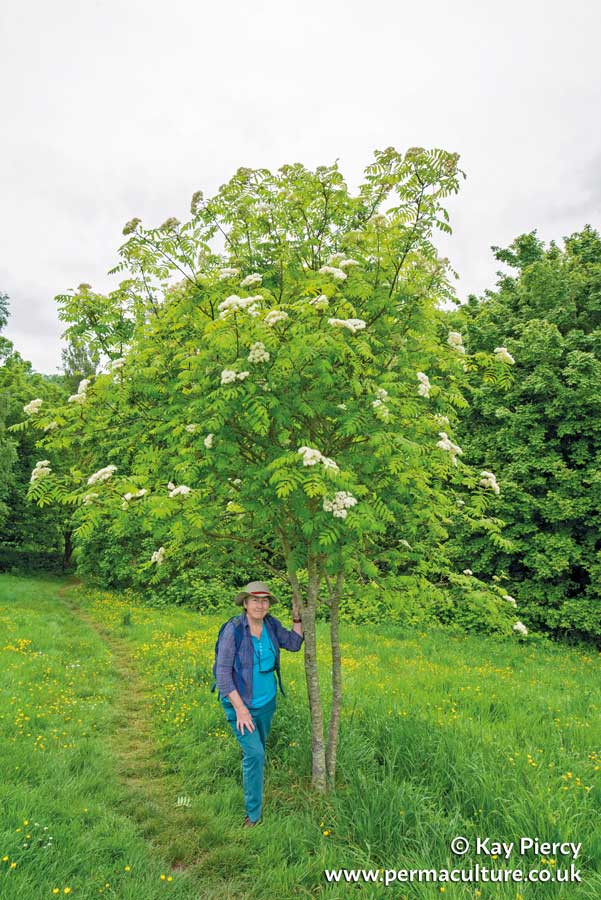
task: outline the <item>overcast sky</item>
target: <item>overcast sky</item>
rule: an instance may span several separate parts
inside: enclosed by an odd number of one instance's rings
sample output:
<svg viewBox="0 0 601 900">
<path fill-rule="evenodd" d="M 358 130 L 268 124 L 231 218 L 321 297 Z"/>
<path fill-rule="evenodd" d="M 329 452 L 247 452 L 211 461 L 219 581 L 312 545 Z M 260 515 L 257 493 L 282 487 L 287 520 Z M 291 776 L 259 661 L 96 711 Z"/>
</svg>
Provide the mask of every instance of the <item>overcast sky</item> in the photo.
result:
<svg viewBox="0 0 601 900">
<path fill-rule="evenodd" d="M 497 268 L 489 246 L 508 244 L 518 234 L 536 228 L 544 240 L 559 239 L 589 223 L 601 228 L 601 83 L 599 63 L 601 4 L 592 0 L 504 0 L 431 0 L 423 4 L 383 0 L 264 0 L 209 3 L 198 0 L 95 0 L 24 0 L 4 6 L 0 13 L 2 101 L 0 255 L 0 289 L 11 296 L 11 317 L 7 334 L 38 371 L 53 372 L 59 367 L 61 340 L 54 296 L 85 281 L 101 292 L 117 282 L 105 274 L 114 265 L 124 223 L 135 215 L 155 226 L 171 215 L 186 219 L 191 195 L 198 188 L 210 195 L 241 166 L 272 168 L 298 160 L 309 167 L 338 161 L 350 187 L 355 187 L 375 148 L 441 147 L 459 153 L 468 178 L 458 196 L 448 203 L 455 235 L 439 244 L 460 274 L 459 296 L 493 287 Z"/>
</svg>

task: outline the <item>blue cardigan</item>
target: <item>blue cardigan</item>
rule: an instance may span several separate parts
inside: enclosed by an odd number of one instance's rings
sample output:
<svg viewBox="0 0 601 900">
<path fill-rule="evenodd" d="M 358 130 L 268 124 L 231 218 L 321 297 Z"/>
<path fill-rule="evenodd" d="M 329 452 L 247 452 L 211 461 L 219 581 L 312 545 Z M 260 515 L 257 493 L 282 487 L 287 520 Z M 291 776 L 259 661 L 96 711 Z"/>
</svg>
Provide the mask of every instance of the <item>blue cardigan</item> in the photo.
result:
<svg viewBox="0 0 601 900">
<path fill-rule="evenodd" d="M 246 613 L 242 613 L 226 624 L 219 642 L 216 664 L 216 679 L 219 695 L 225 698 L 232 690 L 237 690 L 246 706 L 252 706 L 253 652 L 252 638 Z M 280 647 L 292 652 L 297 652 L 301 648 L 304 638 L 295 632 L 287 629 L 272 614 L 267 614 L 263 620 L 276 652 L 276 664 L 275 668 L 280 690 L 284 694 L 280 671 Z M 243 628 L 243 635 L 237 653 L 235 634 L 236 628 Z"/>
</svg>

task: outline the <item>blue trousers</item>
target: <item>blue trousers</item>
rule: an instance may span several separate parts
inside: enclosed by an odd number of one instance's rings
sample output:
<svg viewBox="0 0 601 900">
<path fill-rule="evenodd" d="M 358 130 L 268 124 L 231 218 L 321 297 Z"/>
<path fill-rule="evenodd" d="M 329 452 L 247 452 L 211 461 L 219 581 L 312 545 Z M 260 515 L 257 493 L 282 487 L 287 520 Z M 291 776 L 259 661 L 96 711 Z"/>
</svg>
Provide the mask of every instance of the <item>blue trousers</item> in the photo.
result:
<svg viewBox="0 0 601 900">
<path fill-rule="evenodd" d="M 243 759 L 242 758 L 243 785 L 246 813 L 250 820 L 254 822 L 259 820 L 262 812 L 265 748 L 276 706 L 275 696 L 268 704 L 259 708 L 248 707 L 256 730 L 249 732 L 245 727 L 243 735 L 237 728 L 235 710 L 224 705 L 227 719 L 242 749 Z"/>
</svg>

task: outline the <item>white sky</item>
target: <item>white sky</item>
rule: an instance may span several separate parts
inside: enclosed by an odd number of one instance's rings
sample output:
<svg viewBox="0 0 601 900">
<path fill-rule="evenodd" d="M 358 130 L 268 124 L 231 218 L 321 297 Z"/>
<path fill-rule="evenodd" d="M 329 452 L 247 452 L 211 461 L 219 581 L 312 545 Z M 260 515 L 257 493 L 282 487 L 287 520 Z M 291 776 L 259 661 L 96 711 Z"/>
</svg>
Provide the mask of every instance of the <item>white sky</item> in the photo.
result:
<svg viewBox="0 0 601 900">
<path fill-rule="evenodd" d="M 298 160 L 309 167 L 338 161 L 350 186 L 356 186 L 376 147 L 438 146 L 461 154 L 460 166 L 469 174 L 460 194 L 448 203 L 455 235 L 439 244 L 460 274 L 459 296 L 493 287 L 498 266 L 489 249 L 536 227 L 541 238 L 558 240 L 589 223 L 601 228 L 601 84 L 598 49 L 601 36 L 601 4 L 592 0 L 504 0 L 432 0 L 424 4 L 384 0 L 266 0 L 207 3 L 202 0 L 91 0 L 21 0 L 0 10 L 0 74 L 3 134 L 0 140 L 0 289 L 11 296 L 11 317 L 6 334 L 38 371 L 55 372 L 60 363 L 61 331 L 53 296 L 85 281 L 102 292 L 118 282 L 105 273 L 116 262 L 123 224 L 135 215 L 155 226 L 171 215 L 186 219 L 193 191 L 212 193 L 241 166 L 272 168 Z"/>
</svg>

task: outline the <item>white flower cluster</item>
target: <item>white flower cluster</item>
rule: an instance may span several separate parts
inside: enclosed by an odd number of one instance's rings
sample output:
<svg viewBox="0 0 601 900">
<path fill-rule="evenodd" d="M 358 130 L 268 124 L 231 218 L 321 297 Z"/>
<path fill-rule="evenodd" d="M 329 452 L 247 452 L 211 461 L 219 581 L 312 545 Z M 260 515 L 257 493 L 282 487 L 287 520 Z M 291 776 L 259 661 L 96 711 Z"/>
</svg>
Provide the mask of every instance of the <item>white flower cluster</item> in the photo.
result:
<svg viewBox="0 0 601 900">
<path fill-rule="evenodd" d="M 383 214 L 379 213 L 371 216 L 372 217 L 368 220 L 370 224 L 373 224 L 377 228 L 384 227 L 387 223 L 387 217 Z"/>
<path fill-rule="evenodd" d="M 86 494 L 83 499 L 83 505 L 91 505 L 95 499 L 99 498 L 99 494 L 94 492 L 93 492 Z"/>
<path fill-rule="evenodd" d="M 243 287 L 250 287 L 262 284 L 262 275 L 258 273 L 254 273 L 247 276 L 241 281 L 240 286 Z"/>
<path fill-rule="evenodd" d="M 326 468 L 330 468 L 336 470 L 339 468 L 333 459 L 323 456 L 319 450 L 304 446 L 299 448 L 297 452 L 303 456 L 303 465 L 308 466 L 312 466 L 321 463 Z"/>
<path fill-rule="evenodd" d="M 515 361 L 512 355 L 508 352 L 507 348 L 501 346 L 494 349 L 494 352 L 498 359 L 505 362 L 509 364 L 515 364 Z"/>
<path fill-rule="evenodd" d="M 165 554 L 165 548 L 162 546 L 152 554 L 151 559 L 151 563 L 159 565 L 163 563 Z"/>
<path fill-rule="evenodd" d="M 339 491 L 334 496 L 333 500 L 324 499 L 323 504 L 324 511 L 332 513 L 334 517 L 343 518 L 347 518 L 348 509 L 357 504 L 358 500 L 346 491 Z"/>
<path fill-rule="evenodd" d="M 435 414 L 434 419 L 439 425 L 444 426 L 450 426 L 450 421 L 448 417 L 444 415 L 440 414 Z"/>
<path fill-rule="evenodd" d="M 251 374 L 247 371 L 237 373 L 233 370 L 224 369 L 221 374 L 221 385 L 225 385 L 233 382 L 237 380 L 243 380 Z"/>
<path fill-rule="evenodd" d="M 459 446 L 449 439 L 448 435 L 444 432 L 438 432 L 441 440 L 437 442 L 436 446 L 450 453 L 453 465 L 458 465 L 456 456 L 464 454 L 462 450 Z"/>
<path fill-rule="evenodd" d="M 428 376 L 422 372 L 417 372 L 417 378 L 420 383 L 418 389 L 419 395 L 429 399 L 431 385 Z"/>
<path fill-rule="evenodd" d="M 363 330 L 366 326 L 366 321 L 359 319 L 346 319 L 346 320 L 335 318 L 328 318 L 328 324 L 338 327 L 344 327 L 351 331 L 354 335 L 358 331 Z"/>
<path fill-rule="evenodd" d="M 345 280 L 347 277 L 346 273 L 340 268 L 331 266 L 322 266 L 318 271 L 319 274 L 330 275 L 336 280 L 341 281 Z"/>
<path fill-rule="evenodd" d="M 528 630 L 524 624 L 520 621 L 518 621 L 513 625 L 513 630 L 523 635 L 527 635 L 528 634 Z"/>
<path fill-rule="evenodd" d="M 28 415 L 33 415 L 38 413 L 43 402 L 43 400 L 39 398 L 36 398 L 23 407 L 24 412 Z"/>
<path fill-rule="evenodd" d="M 339 269 L 345 269 L 359 264 L 357 261 L 351 258 L 342 259 L 338 264 Z"/>
<path fill-rule="evenodd" d="M 196 423 L 190 423 L 185 426 L 185 429 L 187 433 L 194 434 L 200 427 L 200 425 Z"/>
<path fill-rule="evenodd" d="M 481 471 L 480 485 L 486 488 L 491 488 L 497 496 L 500 492 L 500 487 L 497 482 L 496 476 L 491 472 L 485 471 Z"/>
<path fill-rule="evenodd" d="M 239 268 L 223 268 L 219 270 L 219 279 L 222 280 L 228 279 L 235 276 L 239 274 Z"/>
<path fill-rule="evenodd" d="M 213 447 L 214 437 L 214 433 L 210 433 L 205 437 L 203 442 L 206 449 L 210 449 Z"/>
<path fill-rule="evenodd" d="M 109 366 L 112 371 L 117 370 L 121 368 L 125 365 L 125 358 L 121 357 L 110 361 Z"/>
<path fill-rule="evenodd" d="M 266 351 L 265 346 L 262 342 L 256 342 L 250 346 L 250 352 L 247 360 L 252 363 L 258 363 L 267 362 L 271 355 Z"/>
<path fill-rule="evenodd" d="M 448 337 L 448 343 L 452 348 L 457 350 L 462 353 L 466 352 L 463 344 L 463 340 L 462 335 L 458 332 L 449 332 Z"/>
<path fill-rule="evenodd" d="M 278 323 L 276 322 L 282 321 L 289 318 L 288 313 L 282 310 L 271 310 L 265 315 L 264 320 L 265 325 L 272 326 Z"/>
<path fill-rule="evenodd" d="M 192 490 L 191 488 L 185 485 L 176 486 L 171 482 L 168 483 L 169 497 L 172 498 L 180 495 L 184 496 L 190 493 Z"/>
<path fill-rule="evenodd" d="M 108 465 L 95 473 L 89 477 L 87 483 L 90 485 L 103 482 L 109 479 L 118 468 L 114 465 Z"/>
<path fill-rule="evenodd" d="M 59 427 L 57 422 L 53 420 L 44 427 L 44 432 L 46 432 L 54 430 L 58 428 Z"/>
<path fill-rule="evenodd" d="M 472 570 L 468 568 L 467 568 L 463 570 L 463 574 L 467 575 L 468 576 L 472 576 L 473 574 Z"/>
<path fill-rule="evenodd" d="M 376 416 L 384 421 L 388 421 L 390 414 L 389 408 L 385 405 L 388 398 L 388 391 L 382 388 L 378 388 L 376 391 L 376 399 L 372 402 L 372 406 L 376 411 Z"/>
<path fill-rule="evenodd" d="M 317 309 L 324 309 L 328 307 L 329 303 L 328 297 L 324 294 L 321 294 L 316 297 L 310 300 L 309 299 L 309 304 L 313 306 Z"/>
<path fill-rule="evenodd" d="M 147 489 L 140 489 L 134 493 L 128 492 L 124 494 L 124 500 L 127 502 L 132 501 L 130 500 L 141 498 L 147 494 Z"/>
<path fill-rule="evenodd" d="M 263 299 L 261 295 L 256 295 L 244 298 L 235 295 L 231 295 L 218 305 L 220 312 L 219 318 L 223 319 L 231 312 L 245 311 L 252 316 L 257 316 L 259 312 L 259 308 L 257 303 Z"/>
<path fill-rule="evenodd" d="M 79 384 L 77 393 L 69 397 L 67 402 L 81 404 L 85 401 L 86 397 L 86 392 L 89 385 L 90 381 L 89 379 L 82 379 Z"/>
<path fill-rule="evenodd" d="M 517 607 L 517 603 L 514 597 L 510 596 L 512 595 L 505 594 L 504 596 L 503 594 L 503 599 L 512 605 L 513 607 Z"/>
<path fill-rule="evenodd" d="M 50 461 L 48 460 L 37 461 L 36 465 L 31 474 L 30 483 L 33 483 L 37 480 L 50 474 L 51 474 Z"/>
</svg>

